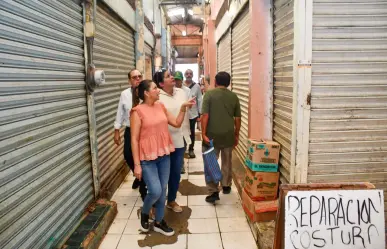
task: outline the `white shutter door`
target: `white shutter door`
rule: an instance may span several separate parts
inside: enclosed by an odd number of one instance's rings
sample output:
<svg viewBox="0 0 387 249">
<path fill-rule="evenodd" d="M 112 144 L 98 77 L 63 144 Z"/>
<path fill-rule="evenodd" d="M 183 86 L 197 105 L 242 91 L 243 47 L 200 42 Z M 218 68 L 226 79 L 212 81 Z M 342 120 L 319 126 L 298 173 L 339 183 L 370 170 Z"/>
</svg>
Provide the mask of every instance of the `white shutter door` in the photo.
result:
<svg viewBox="0 0 387 249">
<path fill-rule="evenodd" d="M 119 146 L 115 145 L 113 139 L 114 127 L 113 127 L 120 95 L 121 92 L 129 87 L 128 80 L 128 72 L 135 67 L 134 42 L 134 32 L 127 26 L 111 11 L 104 4 L 98 4 L 97 8 L 96 23 L 96 35 L 94 43 L 94 62 L 97 68 L 101 68 L 105 70 L 106 76 L 106 83 L 97 89 L 95 93 L 98 146 L 98 154 L 101 178 L 101 189 L 106 189 L 113 183 L 125 166 L 123 154 L 123 143 Z M 121 129 L 121 138 L 123 138 L 124 129 Z"/>
<path fill-rule="evenodd" d="M 242 14 L 238 18 L 238 19 L 234 24 L 232 28 L 232 74 L 231 72 L 232 79 L 232 91 L 236 93 L 240 101 L 242 114 L 242 120 L 240 134 L 240 142 L 236 149 L 241 160 L 244 161 L 247 150 L 248 126 L 249 106 L 249 69 L 250 59 L 249 45 L 250 30 L 249 23 L 250 17 L 248 8 L 246 8 Z"/>
<path fill-rule="evenodd" d="M 292 125 L 293 103 L 293 54 L 294 28 L 293 15 L 294 3 L 290 0 L 275 0 L 274 3 L 275 10 L 274 11 L 274 72 L 274 111 L 273 134 L 273 139 L 281 144 L 280 159 L 280 163 L 281 183 L 288 183 L 292 181 L 291 171 L 291 167 L 294 167 L 294 151 L 292 151 L 292 146 L 295 141 L 292 141 L 292 136 L 293 132 Z"/>
<path fill-rule="evenodd" d="M 56 248 L 58 244 L 78 223 L 87 207 L 94 197 L 89 134 L 85 81 L 83 20 L 81 4 L 66 0 L 60 1 L 30 1 L 0 0 L 0 248 Z"/>
<path fill-rule="evenodd" d="M 368 0 L 348 1 L 338 0 L 331 2 L 320 0 L 315 0 L 313 4 L 313 51 L 310 134 L 308 181 L 313 182 L 367 181 L 375 184 L 377 188 L 387 189 L 387 39 L 387 1 Z"/>
<path fill-rule="evenodd" d="M 218 56 L 217 64 L 218 66 L 218 72 L 223 71 L 227 72 L 227 73 L 231 74 L 231 34 L 229 29 L 220 40 L 218 44 L 217 50 Z"/>
</svg>

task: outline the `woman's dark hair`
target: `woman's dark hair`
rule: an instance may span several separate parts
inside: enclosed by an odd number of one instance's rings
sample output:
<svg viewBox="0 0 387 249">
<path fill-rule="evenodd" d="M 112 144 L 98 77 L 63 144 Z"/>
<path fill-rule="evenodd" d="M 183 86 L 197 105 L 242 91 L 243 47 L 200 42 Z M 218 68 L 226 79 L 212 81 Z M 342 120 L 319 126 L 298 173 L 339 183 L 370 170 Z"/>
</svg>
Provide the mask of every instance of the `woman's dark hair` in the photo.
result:
<svg viewBox="0 0 387 249">
<path fill-rule="evenodd" d="M 134 88 L 133 93 L 134 97 L 133 98 L 133 107 L 137 106 L 139 104 L 140 100 L 144 101 L 145 95 L 145 91 L 148 91 L 150 88 L 152 81 L 150 80 L 144 80 L 140 82 L 138 86 Z"/>
<path fill-rule="evenodd" d="M 153 82 L 155 82 L 158 88 L 162 89 L 162 87 L 160 83 L 163 83 L 164 81 L 164 77 L 166 71 L 167 71 L 166 69 L 162 69 L 158 71 L 154 74 L 153 78 Z"/>
</svg>

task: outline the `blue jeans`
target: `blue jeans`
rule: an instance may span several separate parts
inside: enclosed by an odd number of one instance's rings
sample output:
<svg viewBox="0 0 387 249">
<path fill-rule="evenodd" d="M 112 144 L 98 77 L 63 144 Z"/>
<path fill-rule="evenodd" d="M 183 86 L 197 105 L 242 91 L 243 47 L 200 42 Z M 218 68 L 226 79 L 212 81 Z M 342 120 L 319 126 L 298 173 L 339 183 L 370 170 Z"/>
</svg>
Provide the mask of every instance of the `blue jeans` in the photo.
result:
<svg viewBox="0 0 387 249">
<path fill-rule="evenodd" d="M 141 161 L 142 172 L 142 176 L 145 182 L 148 189 L 148 192 L 144 200 L 143 208 L 142 209 L 142 213 L 149 214 L 151 207 L 152 209 L 153 204 L 156 210 L 155 217 L 156 222 L 161 222 L 164 216 L 164 210 L 166 198 L 166 190 L 169 178 L 170 172 L 170 155 L 159 157 L 155 160 L 149 161 Z"/>
<path fill-rule="evenodd" d="M 176 197 L 181 177 L 181 169 L 183 165 L 184 161 L 184 155 L 185 149 L 183 148 L 176 148 L 175 151 L 170 154 L 170 172 L 168 186 L 168 202 L 176 201 Z"/>
</svg>

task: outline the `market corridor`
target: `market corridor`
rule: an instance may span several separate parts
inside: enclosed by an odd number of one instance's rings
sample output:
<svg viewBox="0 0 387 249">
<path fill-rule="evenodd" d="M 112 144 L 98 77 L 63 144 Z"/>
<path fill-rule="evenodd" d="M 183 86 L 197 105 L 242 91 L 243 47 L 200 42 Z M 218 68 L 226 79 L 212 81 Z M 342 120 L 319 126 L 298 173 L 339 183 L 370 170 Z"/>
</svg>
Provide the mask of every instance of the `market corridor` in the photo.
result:
<svg viewBox="0 0 387 249">
<path fill-rule="evenodd" d="M 205 195 L 183 195 L 179 191 L 177 201 L 182 206 L 187 206 L 192 212 L 188 220 L 188 234 L 179 234 L 177 242 L 173 244 L 141 247 L 138 245 L 143 241 L 146 236 L 141 234 L 138 230 L 140 226 L 140 222 L 137 213 L 138 209 L 142 206 L 142 201 L 138 194 L 138 190 L 132 190 L 131 186 L 134 179 L 132 173 L 129 173 L 125 180 L 117 190 L 111 200 L 117 202 L 118 209 L 118 213 L 99 249 L 133 249 L 140 248 L 171 249 L 202 249 L 206 248 L 217 249 L 256 249 L 257 247 L 243 210 L 239 196 L 234 184 L 230 195 L 225 195 L 221 194 L 220 199 L 216 206 L 205 202 Z M 189 191 L 198 193 L 198 189 L 203 190 L 205 185 L 203 170 L 203 163 L 202 159 L 199 155 L 200 147 L 199 143 L 195 149 L 198 158 L 186 160 L 186 172 L 182 177 L 182 181 L 189 182 L 199 187 L 198 188 L 189 190 L 186 189 L 181 191 L 185 194 Z"/>
</svg>

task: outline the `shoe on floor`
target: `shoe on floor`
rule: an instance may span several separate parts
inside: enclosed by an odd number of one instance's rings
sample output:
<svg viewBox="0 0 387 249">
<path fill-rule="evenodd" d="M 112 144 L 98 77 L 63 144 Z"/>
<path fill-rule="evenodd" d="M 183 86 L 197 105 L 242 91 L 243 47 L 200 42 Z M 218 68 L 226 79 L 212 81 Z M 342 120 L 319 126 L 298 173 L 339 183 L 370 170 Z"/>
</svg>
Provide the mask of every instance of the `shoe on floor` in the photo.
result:
<svg viewBox="0 0 387 249">
<path fill-rule="evenodd" d="M 214 192 L 214 193 L 210 195 L 205 198 L 205 201 L 210 203 L 215 204 L 215 200 L 216 201 L 220 200 L 219 196 L 219 192 Z"/>
<path fill-rule="evenodd" d="M 179 213 L 183 211 L 183 209 L 175 202 L 177 201 L 171 201 L 173 202 L 168 202 L 167 204 L 167 208 L 172 209 L 174 212 Z"/>
<path fill-rule="evenodd" d="M 185 152 L 184 154 L 184 158 L 189 159 L 190 157 L 188 152 Z"/>
<path fill-rule="evenodd" d="M 191 159 L 196 158 L 196 156 L 194 152 L 195 151 L 189 151 L 189 156 Z"/>
<path fill-rule="evenodd" d="M 140 183 L 140 182 L 136 177 L 132 185 L 132 189 L 137 189 L 139 187 Z"/>
<path fill-rule="evenodd" d="M 148 232 L 149 230 L 150 225 L 149 224 L 149 215 L 142 213 L 141 214 L 141 226 L 140 230 L 143 232 Z"/>
<path fill-rule="evenodd" d="M 231 190 L 231 187 L 229 186 L 225 187 L 223 187 L 223 194 L 230 194 Z"/>
<path fill-rule="evenodd" d="M 186 172 L 184 165 L 183 165 L 181 169 L 181 174 L 185 174 Z"/>
<path fill-rule="evenodd" d="M 154 226 L 154 231 L 157 232 L 158 232 L 166 236 L 173 236 L 174 234 L 174 230 L 170 227 L 168 226 L 164 220 L 162 220 L 158 225 L 155 221 Z"/>
</svg>

